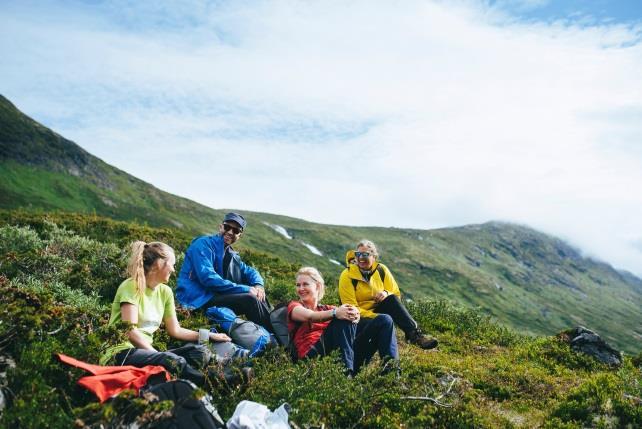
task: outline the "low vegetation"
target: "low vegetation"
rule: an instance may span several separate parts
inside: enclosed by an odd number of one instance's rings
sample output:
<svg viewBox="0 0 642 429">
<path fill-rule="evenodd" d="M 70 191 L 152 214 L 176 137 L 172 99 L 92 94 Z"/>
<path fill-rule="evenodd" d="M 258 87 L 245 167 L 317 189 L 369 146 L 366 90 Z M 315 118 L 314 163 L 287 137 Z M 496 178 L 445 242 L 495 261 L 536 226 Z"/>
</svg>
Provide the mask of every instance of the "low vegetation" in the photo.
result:
<svg viewBox="0 0 642 429">
<path fill-rule="evenodd" d="M 579 428 L 642 427 L 642 355 L 626 357 L 621 368 L 609 368 L 586 356 L 574 353 L 557 337 L 529 337 L 507 328 L 475 309 L 460 307 L 447 300 L 416 300 L 408 307 L 424 329 L 440 338 L 439 351 L 426 352 L 405 344 L 400 336 L 402 374 L 381 376 L 376 361 L 353 379 L 344 378 L 340 365 L 331 357 L 292 364 L 284 351 L 275 349 L 255 361 L 256 379 L 246 388 L 232 388 L 213 379 L 209 388 L 222 417 L 229 418 L 240 399 L 259 401 L 274 409 L 286 401 L 293 407 L 289 418 L 300 427 L 442 427 L 446 428 L 513 427 Z M 88 362 L 96 362 L 105 344 L 118 340 L 122 331 L 106 328 L 109 303 L 123 278 L 125 246 L 134 239 L 163 239 L 175 248 L 179 257 L 191 239 L 179 231 L 117 222 L 98 217 L 59 214 L 45 216 L 16 212 L 4 212 L 0 224 L 0 287 L 4 302 L 0 309 L 0 358 L 16 362 L 0 380 L 0 384 L 9 400 L 0 417 L 1 428 L 73 427 L 119 427 L 135 421 L 152 426 L 167 408 L 167 404 L 153 404 L 127 393 L 103 405 L 75 383 L 83 372 L 58 363 L 52 356 L 59 351 Z M 298 267 L 267 254 L 246 250 L 243 257 L 264 273 L 272 303 L 289 300 L 293 293 L 293 277 Z M 205 319 L 180 310 L 179 317 L 183 325 L 194 328 L 205 326 Z M 326 273 L 330 287 L 325 302 L 336 302 L 337 273 Z M 160 335 L 161 347 L 172 347 L 167 335 Z"/>
</svg>

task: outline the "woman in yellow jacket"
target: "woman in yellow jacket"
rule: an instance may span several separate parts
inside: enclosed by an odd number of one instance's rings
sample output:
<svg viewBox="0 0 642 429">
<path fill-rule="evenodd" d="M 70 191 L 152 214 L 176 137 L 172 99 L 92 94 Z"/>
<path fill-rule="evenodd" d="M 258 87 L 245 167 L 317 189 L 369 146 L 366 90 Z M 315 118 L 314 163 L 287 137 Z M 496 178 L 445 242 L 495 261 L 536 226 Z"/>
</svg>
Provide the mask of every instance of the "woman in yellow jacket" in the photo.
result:
<svg viewBox="0 0 642 429">
<path fill-rule="evenodd" d="M 363 332 L 379 328 L 381 316 L 389 316 L 400 329 L 404 331 L 407 341 L 424 349 L 431 349 L 437 346 L 437 340 L 424 334 L 419 330 L 418 325 L 400 300 L 400 290 L 390 270 L 384 265 L 378 262 L 378 252 L 374 243 L 368 240 L 361 240 L 355 248 L 356 264 L 350 265 L 342 272 L 339 282 L 339 295 L 342 303 L 356 306 L 360 311 L 361 318 L 357 330 L 357 338 L 355 342 L 355 349 L 369 345 L 359 345 L 359 338 Z"/>
</svg>

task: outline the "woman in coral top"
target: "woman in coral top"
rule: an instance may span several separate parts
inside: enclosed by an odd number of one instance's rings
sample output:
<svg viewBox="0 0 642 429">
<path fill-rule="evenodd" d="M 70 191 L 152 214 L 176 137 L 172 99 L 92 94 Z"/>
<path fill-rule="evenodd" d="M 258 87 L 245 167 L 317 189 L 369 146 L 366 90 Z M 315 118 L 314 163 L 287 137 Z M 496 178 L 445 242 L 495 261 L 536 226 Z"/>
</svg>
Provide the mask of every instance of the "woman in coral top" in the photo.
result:
<svg viewBox="0 0 642 429">
<path fill-rule="evenodd" d="M 317 356 L 326 356 L 334 350 L 338 349 L 347 373 L 351 375 L 359 371 L 361 366 L 369 361 L 373 354 L 357 354 L 355 357 L 354 344 L 356 329 L 360 317 L 358 309 L 352 305 L 346 304 L 336 307 L 331 305 L 319 304 L 325 293 L 325 286 L 323 278 L 317 269 L 312 267 L 303 267 L 296 274 L 296 290 L 299 300 L 291 301 L 288 306 L 288 328 L 298 358 L 311 358 Z"/>
</svg>

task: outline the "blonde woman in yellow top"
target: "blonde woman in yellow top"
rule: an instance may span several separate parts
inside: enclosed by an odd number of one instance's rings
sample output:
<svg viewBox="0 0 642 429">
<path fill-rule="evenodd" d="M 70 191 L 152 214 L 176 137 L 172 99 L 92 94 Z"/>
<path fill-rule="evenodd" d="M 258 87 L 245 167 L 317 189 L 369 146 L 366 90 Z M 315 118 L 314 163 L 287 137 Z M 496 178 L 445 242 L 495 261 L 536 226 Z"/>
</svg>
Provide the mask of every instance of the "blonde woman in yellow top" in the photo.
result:
<svg viewBox="0 0 642 429">
<path fill-rule="evenodd" d="M 390 270 L 384 265 L 377 261 L 379 255 L 376 246 L 372 241 L 363 239 L 357 244 L 355 252 L 356 264 L 350 265 L 342 272 L 339 282 L 339 295 L 342 303 L 356 306 L 360 311 L 361 317 L 357 331 L 357 338 L 355 342 L 355 348 L 359 348 L 359 338 L 362 333 L 378 328 L 381 323 L 380 319 L 390 318 L 405 334 L 407 341 L 424 349 L 431 349 L 437 346 L 437 340 L 422 333 L 417 324 L 401 301 L 399 288 Z"/>
</svg>

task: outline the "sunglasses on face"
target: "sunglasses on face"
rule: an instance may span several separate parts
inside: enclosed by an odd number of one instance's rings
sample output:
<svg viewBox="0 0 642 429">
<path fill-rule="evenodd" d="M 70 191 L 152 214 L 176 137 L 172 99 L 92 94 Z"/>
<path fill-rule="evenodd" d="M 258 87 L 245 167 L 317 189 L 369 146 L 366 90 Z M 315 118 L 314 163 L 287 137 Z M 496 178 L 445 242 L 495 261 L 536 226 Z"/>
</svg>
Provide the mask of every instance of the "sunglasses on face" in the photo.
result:
<svg viewBox="0 0 642 429">
<path fill-rule="evenodd" d="M 223 228 L 225 232 L 227 232 L 231 231 L 236 235 L 240 234 L 243 230 L 240 228 L 238 228 L 228 224 L 223 224 Z"/>
<path fill-rule="evenodd" d="M 355 256 L 358 258 L 367 258 L 372 254 L 369 252 L 357 252 L 359 251 L 355 252 Z"/>
</svg>

